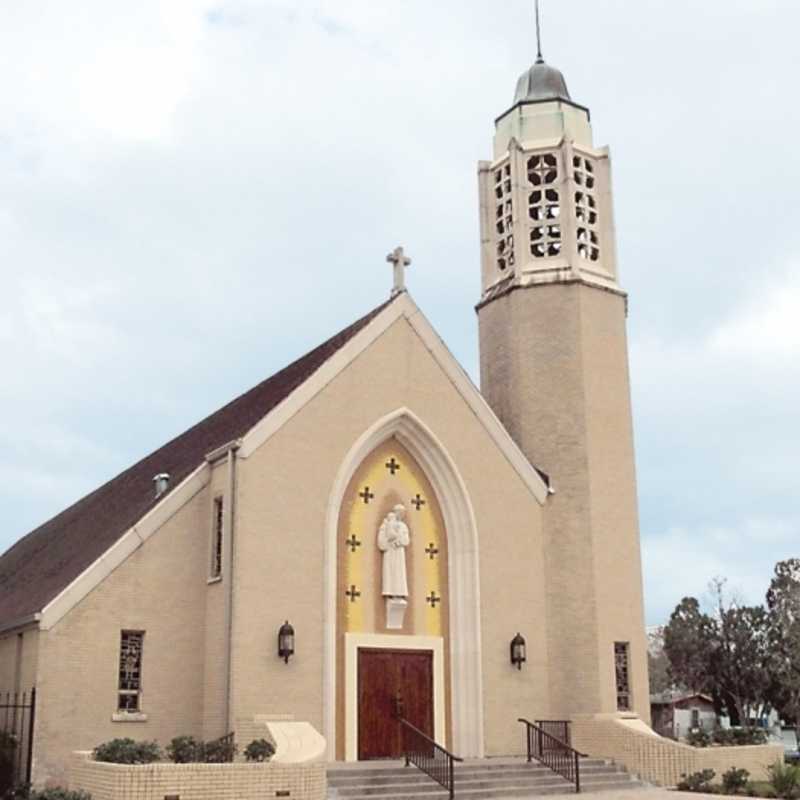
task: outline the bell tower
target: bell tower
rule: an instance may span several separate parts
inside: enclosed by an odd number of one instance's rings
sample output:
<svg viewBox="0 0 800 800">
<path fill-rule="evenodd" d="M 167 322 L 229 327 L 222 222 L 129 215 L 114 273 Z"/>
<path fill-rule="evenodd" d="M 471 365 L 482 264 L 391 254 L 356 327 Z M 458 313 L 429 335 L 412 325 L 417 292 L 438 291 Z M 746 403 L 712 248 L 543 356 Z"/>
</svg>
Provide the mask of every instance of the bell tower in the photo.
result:
<svg viewBox="0 0 800 800">
<path fill-rule="evenodd" d="M 482 293 L 478 307 L 482 393 L 530 461 L 550 475 L 553 492 L 545 509 L 547 619 L 550 665 L 551 719 L 614 713 L 635 714 L 649 722 L 649 697 L 626 328 L 627 296 L 619 284 L 614 230 L 609 149 L 594 146 L 589 109 L 573 101 L 561 72 L 544 62 L 540 48 L 536 63 L 520 77 L 512 106 L 496 120 L 493 160 L 479 164 L 482 254 Z"/>
</svg>

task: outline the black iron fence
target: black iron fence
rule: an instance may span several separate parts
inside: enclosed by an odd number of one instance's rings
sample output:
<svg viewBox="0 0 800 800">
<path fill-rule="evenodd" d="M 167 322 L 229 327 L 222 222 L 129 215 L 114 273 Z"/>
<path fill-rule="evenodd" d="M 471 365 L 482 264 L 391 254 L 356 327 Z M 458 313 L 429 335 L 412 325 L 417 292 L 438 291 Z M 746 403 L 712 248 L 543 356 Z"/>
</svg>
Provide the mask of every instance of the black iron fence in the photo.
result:
<svg viewBox="0 0 800 800">
<path fill-rule="evenodd" d="M 0 693 L 0 794 L 17 784 L 30 783 L 31 779 L 36 698 L 35 688 L 28 692 Z"/>
<path fill-rule="evenodd" d="M 528 763 L 535 759 L 575 785 L 576 794 L 580 792 L 580 758 L 584 756 L 574 749 L 566 742 L 550 734 L 540 725 L 521 718 L 517 720 L 526 726 L 527 750 Z M 550 722 L 551 726 L 557 724 Z"/>
<path fill-rule="evenodd" d="M 570 721 L 566 720 L 536 720 L 535 724 L 552 737 L 571 747 L 571 728 Z"/>
<path fill-rule="evenodd" d="M 448 791 L 451 800 L 455 797 L 455 763 L 464 761 L 448 751 L 406 720 L 399 718 L 403 734 L 403 748 L 406 766 L 413 764 Z"/>
</svg>

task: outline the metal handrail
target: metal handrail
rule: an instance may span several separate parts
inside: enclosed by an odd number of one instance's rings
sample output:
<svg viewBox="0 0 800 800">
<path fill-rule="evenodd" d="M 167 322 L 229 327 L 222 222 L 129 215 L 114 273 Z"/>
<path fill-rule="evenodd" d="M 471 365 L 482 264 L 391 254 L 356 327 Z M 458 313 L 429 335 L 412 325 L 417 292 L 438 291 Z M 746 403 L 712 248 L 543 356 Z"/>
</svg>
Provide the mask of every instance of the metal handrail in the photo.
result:
<svg viewBox="0 0 800 800">
<path fill-rule="evenodd" d="M 462 758 L 456 756 L 402 717 L 398 717 L 398 721 L 402 727 L 403 733 L 403 749 L 406 766 L 413 764 L 448 791 L 451 800 L 455 797 L 455 762 L 463 762 Z M 414 740 L 412 746 L 408 744 L 409 736 Z"/>
<path fill-rule="evenodd" d="M 523 718 L 517 720 L 526 726 L 527 754 L 529 764 L 534 759 L 574 784 L 576 793 L 580 793 L 580 758 L 586 756 L 573 748 L 566 742 L 559 739 L 545 731 L 542 727 Z"/>
<path fill-rule="evenodd" d="M 540 727 L 548 734 L 572 747 L 571 734 L 571 722 L 568 720 L 542 720 L 536 719 L 533 723 Z"/>
</svg>

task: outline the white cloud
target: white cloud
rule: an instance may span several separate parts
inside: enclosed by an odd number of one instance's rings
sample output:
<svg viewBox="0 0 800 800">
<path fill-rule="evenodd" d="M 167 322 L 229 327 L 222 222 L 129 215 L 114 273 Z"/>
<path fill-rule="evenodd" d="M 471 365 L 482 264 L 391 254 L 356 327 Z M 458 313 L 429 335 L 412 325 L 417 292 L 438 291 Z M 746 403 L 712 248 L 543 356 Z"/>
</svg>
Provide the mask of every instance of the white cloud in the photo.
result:
<svg viewBox="0 0 800 800">
<path fill-rule="evenodd" d="M 480 292 L 476 162 L 491 154 L 492 120 L 509 105 L 517 77 L 534 57 L 530 2 L 514 0 L 499 13 L 491 0 L 379 2 L 372 0 L 156 0 L 31 1 L 11 3 L 0 29 L 0 344 L 4 357 L 0 418 L 19 421 L 18 431 L 0 430 L 0 475 L 20 477 L 7 485 L 4 545 L 67 502 L 383 300 L 391 283 L 383 254 L 402 242 L 415 260 L 409 280 L 416 299 L 467 368 L 475 364 L 478 340 L 472 307 Z M 800 124 L 793 82 L 799 10 L 781 1 L 707 0 L 688 29 L 674 3 L 572 0 L 545 7 L 545 55 L 564 70 L 575 99 L 591 106 L 598 144 L 612 144 L 621 274 L 631 294 L 632 361 L 646 553 L 652 541 L 684 568 L 649 574 L 653 604 L 664 604 L 694 563 L 700 588 L 719 567 L 734 571 L 716 531 L 735 531 L 761 507 L 785 522 L 796 513 L 797 326 L 790 325 L 800 280 L 758 264 L 780 264 L 798 248 L 794 196 L 800 173 L 790 132 Z M 766 547 L 748 538 L 743 563 Z M 674 59 L 671 42 L 681 39 L 681 58 Z M 761 97 L 758 113 L 742 97 Z"/>
<path fill-rule="evenodd" d="M 732 525 L 700 525 L 689 527 L 674 527 L 661 531 L 645 531 L 643 538 L 643 559 L 645 592 L 648 609 L 648 625 L 664 624 L 674 608 L 684 596 L 693 596 L 704 601 L 710 581 L 717 577 L 726 578 L 728 591 L 748 604 L 762 604 L 776 562 L 797 555 L 797 543 L 800 532 L 800 517 L 788 518 L 780 516 L 774 518 L 749 518 Z"/>
<path fill-rule="evenodd" d="M 710 337 L 710 349 L 716 354 L 729 358 L 744 357 L 749 359 L 758 358 L 789 360 L 796 371 L 800 369 L 800 267 L 790 271 L 764 271 L 774 277 L 760 288 L 741 310 L 730 319 L 723 321 Z"/>
</svg>

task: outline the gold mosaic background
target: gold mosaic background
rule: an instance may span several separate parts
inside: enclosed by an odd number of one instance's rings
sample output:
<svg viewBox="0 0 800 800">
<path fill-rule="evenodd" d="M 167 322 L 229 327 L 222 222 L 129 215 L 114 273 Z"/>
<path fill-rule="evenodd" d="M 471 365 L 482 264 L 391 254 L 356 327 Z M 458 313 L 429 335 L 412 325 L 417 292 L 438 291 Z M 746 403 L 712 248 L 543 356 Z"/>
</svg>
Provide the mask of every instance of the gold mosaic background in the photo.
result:
<svg viewBox="0 0 800 800">
<path fill-rule="evenodd" d="M 344 634 L 349 632 L 417 636 L 440 636 L 444 638 L 447 718 L 446 725 L 449 739 L 449 653 L 448 628 L 449 608 L 447 539 L 439 503 L 430 484 L 420 466 L 399 442 L 392 438 L 372 452 L 357 470 L 346 490 L 339 516 L 338 541 L 337 730 L 339 758 L 343 758 L 344 730 Z M 405 521 L 409 528 L 410 544 L 406 551 L 409 598 L 402 630 L 387 630 L 385 623 L 385 601 L 382 595 L 382 555 L 377 545 L 378 530 L 385 516 L 399 503 L 406 508 Z M 368 486 L 371 497 L 365 504 L 363 494 Z M 417 497 L 425 501 L 418 509 L 413 502 Z M 394 472 L 387 466 L 392 463 L 399 465 Z M 438 600 L 435 604 L 427 600 L 432 596 Z M 352 599 L 353 586 L 358 594 Z"/>
<path fill-rule="evenodd" d="M 347 489 L 340 514 L 339 533 L 339 586 L 340 632 L 444 636 L 448 614 L 446 537 L 438 502 L 420 467 L 396 439 L 391 439 L 371 454 L 357 471 Z M 406 551 L 406 564 L 410 597 L 402 630 L 389 631 L 385 626 L 385 601 L 381 594 L 382 555 L 377 545 L 378 528 L 385 517 L 398 503 L 406 508 L 405 520 L 410 532 L 410 544 Z M 368 503 L 364 499 L 367 488 L 369 492 Z M 415 502 L 418 497 L 422 502 L 418 508 Z M 392 474 L 391 464 L 396 465 Z"/>
</svg>

